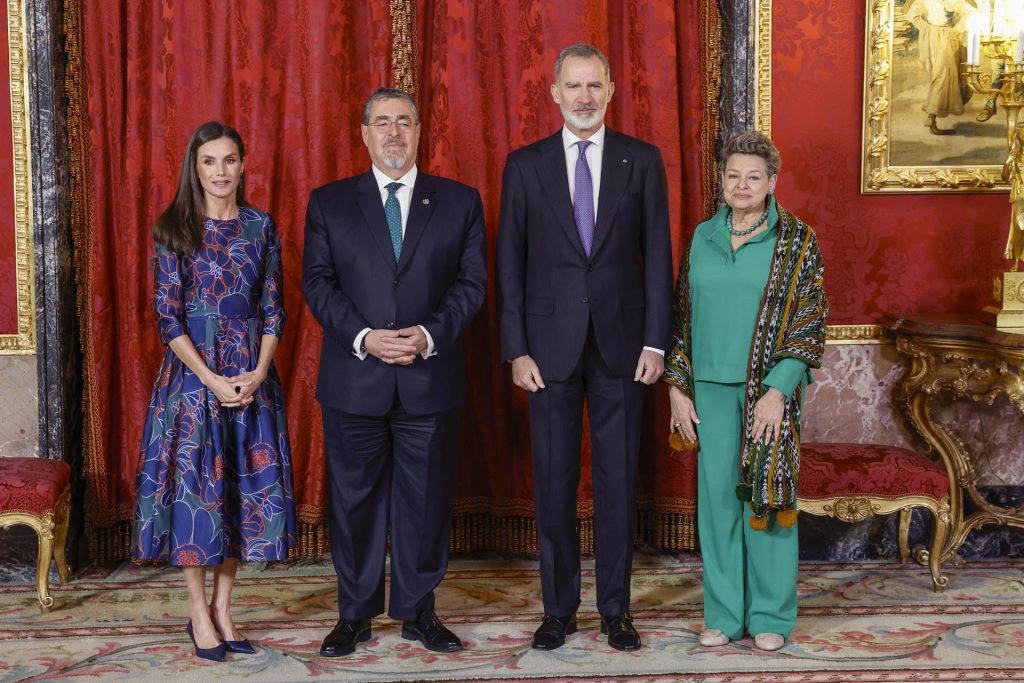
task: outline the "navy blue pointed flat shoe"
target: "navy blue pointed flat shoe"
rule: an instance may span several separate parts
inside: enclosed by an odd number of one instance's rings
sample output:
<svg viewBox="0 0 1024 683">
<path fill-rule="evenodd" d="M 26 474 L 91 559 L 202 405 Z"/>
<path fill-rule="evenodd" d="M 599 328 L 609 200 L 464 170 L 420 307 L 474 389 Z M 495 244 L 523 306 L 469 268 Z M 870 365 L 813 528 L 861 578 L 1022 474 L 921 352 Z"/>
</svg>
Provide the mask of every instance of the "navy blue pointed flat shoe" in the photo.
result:
<svg viewBox="0 0 1024 683">
<path fill-rule="evenodd" d="M 248 639 L 244 639 L 236 641 L 226 640 L 218 627 L 214 624 L 217 635 L 221 638 L 226 649 L 229 652 L 241 654 L 256 654 L 256 651 L 251 644 Z"/>
<path fill-rule="evenodd" d="M 196 643 L 191 618 L 188 623 L 186 631 L 192 642 L 195 649 L 195 653 L 198 657 L 212 661 L 221 662 L 225 661 L 226 646 L 223 642 L 212 648 L 200 648 Z"/>
<path fill-rule="evenodd" d="M 248 639 L 243 639 L 238 641 L 224 640 L 223 644 L 228 652 L 243 654 L 256 654 L 256 651 L 250 643 Z"/>
</svg>

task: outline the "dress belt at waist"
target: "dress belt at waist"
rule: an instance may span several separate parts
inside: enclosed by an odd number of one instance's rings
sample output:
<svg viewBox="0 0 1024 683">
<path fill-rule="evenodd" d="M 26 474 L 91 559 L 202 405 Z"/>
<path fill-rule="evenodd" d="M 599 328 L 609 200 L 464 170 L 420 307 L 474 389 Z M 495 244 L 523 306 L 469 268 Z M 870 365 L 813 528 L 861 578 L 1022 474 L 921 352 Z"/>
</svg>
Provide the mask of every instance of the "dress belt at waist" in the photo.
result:
<svg viewBox="0 0 1024 683">
<path fill-rule="evenodd" d="M 234 315 L 212 314 L 196 314 L 185 316 L 189 320 L 221 319 L 234 320 L 260 321 L 258 314 Z"/>
</svg>

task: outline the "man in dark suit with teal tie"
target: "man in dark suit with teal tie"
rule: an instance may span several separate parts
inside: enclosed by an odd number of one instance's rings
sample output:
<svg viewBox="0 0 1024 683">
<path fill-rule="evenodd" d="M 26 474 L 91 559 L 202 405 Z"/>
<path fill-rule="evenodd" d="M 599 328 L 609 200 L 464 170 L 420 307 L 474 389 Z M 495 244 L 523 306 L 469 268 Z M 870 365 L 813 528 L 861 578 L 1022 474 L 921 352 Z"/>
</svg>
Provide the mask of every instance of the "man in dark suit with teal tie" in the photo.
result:
<svg viewBox="0 0 1024 683">
<path fill-rule="evenodd" d="M 556 61 L 552 95 L 566 122 L 558 133 L 509 154 L 504 170 L 497 252 L 502 358 L 510 363 L 514 383 L 529 392 L 534 490 L 545 616 L 533 639 L 534 649 L 557 649 L 576 628 L 575 613 L 580 601 L 580 563 L 576 519 L 576 494 L 579 478 L 583 404 L 587 403 L 591 436 L 598 610 L 611 647 L 635 651 L 642 644 L 629 614 L 636 475 L 644 385 L 653 384 L 662 374 L 664 351 L 671 345 L 672 270 L 666 180 L 658 148 L 605 127 L 603 117 L 614 90 L 606 57 L 591 45 L 574 45 L 564 49 Z"/>
<path fill-rule="evenodd" d="M 465 399 L 465 368 L 460 336 L 483 303 L 486 281 L 486 247 L 481 198 L 475 189 L 454 181 L 421 173 L 415 163 L 421 124 L 415 104 L 403 90 L 379 89 L 367 101 L 361 129 L 372 163 L 370 171 L 314 189 L 307 208 L 303 268 L 305 300 L 324 330 L 316 397 L 321 402 L 329 483 L 328 496 L 332 559 L 338 576 L 340 620 L 321 645 L 322 656 L 341 656 L 353 652 L 357 643 L 371 638 L 370 619 L 383 612 L 385 559 L 390 519 L 391 578 L 389 616 L 403 621 L 402 635 L 438 652 L 461 650 L 461 641 L 439 621 L 434 609 L 434 590 L 446 573 L 457 449 L 458 409 Z"/>
</svg>

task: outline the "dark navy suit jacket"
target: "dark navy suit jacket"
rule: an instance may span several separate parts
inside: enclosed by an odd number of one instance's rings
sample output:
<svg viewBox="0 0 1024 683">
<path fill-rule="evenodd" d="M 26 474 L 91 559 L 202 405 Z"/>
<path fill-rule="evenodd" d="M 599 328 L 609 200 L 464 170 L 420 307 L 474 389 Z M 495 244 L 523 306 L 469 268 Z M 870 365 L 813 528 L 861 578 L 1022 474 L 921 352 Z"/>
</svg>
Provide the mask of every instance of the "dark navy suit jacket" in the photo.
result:
<svg viewBox="0 0 1024 683">
<path fill-rule="evenodd" d="M 418 416 L 457 408 L 465 399 L 465 367 L 460 336 L 483 303 L 486 284 L 486 243 L 481 198 L 476 190 L 461 183 L 419 172 L 414 186 L 400 261 L 396 263 L 381 196 L 372 171 L 328 184 L 313 191 L 307 208 L 303 265 L 303 285 L 306 302 L 324 329 L 316 397 L 329 408 L 360 415 L 380 416 L 392 409 L 397 395 L 405 411 Z M 409 366 L 391 366 L 370 355 L 363 361 L 353 354 L 353 341 L 362 329 L 399 329 L 423 324 L 433 339 L 436 355 L 426 359 L 419 357 Z"/>
<path fill-rule="evenodd" d="M 509 154 L 503 176 L 500 222 L 497 244 L 497 271 L 500 302 L 502 358 L 506 361 L 528 353 L 537 363 L 543 378 L 562 382 L 574 370 L 581 355 L 591 320 L 598 349 L 606 365 L 618 376 L 633 376 L 644 345 L 668 351 L 671 345 L 672 263 L 666 183 L 660 151 L 649 143 L 607 129 L 605 138 L 594 240 L 589 259 L 584 251 L 575 223 L 561 132 Z"/>
</svg>

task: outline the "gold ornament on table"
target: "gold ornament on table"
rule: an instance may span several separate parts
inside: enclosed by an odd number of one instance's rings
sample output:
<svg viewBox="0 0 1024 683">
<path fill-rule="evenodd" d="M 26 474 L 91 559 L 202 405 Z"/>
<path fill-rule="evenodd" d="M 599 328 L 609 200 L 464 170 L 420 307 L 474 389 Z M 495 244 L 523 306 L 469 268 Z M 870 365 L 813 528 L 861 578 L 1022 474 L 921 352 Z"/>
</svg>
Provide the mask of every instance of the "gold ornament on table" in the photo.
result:
<svg viewBox="0 0 1024 683">
<path fill-rule="evenodd" d="M 1010 140 L 1010 148 L 1009 155 L 1003 167 L 1002 178 L 1010 184 L 1011 222 L 1004 258 L 1014 260 L 1013 271 L 1017 271 L 1017 266 L 1024 253 L 1024 121 L 1018 121 Z"/>
<path fill-rule="evenodd" d="M 1020 116 L 1024 103 L 1024 1 L 994 0 L 991 14 L 988 0 L 980 0 L 981 11 L 967 18 L 967 61 L 965 65 L 966 80 L 973 91 L 987 98 L 991 108 L 1001 106 L 1006 115 L 1008 156 L 1002 170 L 1002 177 L 1010 186 L 1011 219 L 1003 258 L 1013 262 L 1010 270 L 997 272 L 993 285 L 993 293 L 998 306 L 986 306 L 984 311 L 998 328 L 1024 328 L 1024 298 L 1018 294 L 1024 291 L 1024 273 L 1017 272 L 1019 263 L 1024 257 L 1024 119 Z M 991 62 L 992 68 L 982 71 L 981 60 L 983 55 Z"/>
</svg>

